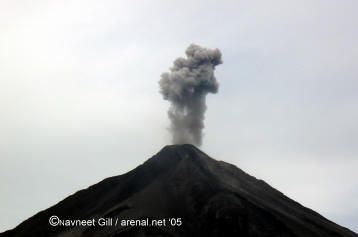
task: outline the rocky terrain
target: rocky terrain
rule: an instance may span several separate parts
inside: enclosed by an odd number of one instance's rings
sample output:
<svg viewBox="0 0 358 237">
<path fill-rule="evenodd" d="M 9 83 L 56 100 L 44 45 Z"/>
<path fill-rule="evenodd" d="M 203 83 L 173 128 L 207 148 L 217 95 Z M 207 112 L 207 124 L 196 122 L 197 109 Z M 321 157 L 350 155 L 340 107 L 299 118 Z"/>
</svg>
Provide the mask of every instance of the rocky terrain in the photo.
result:
<svg viewBox="0 0 358 237">
<path fill-rule="evenodd" d="M 33 216 L 13 229 L 0 234 L 1 237 L 13 236 L 18 237 L 26 236 L 89 237 L 155 236 L 209 236 L 276 237 L 357 237 L 357 234 L 328 220 L 322 216 L 292 200 L 263 181 L 253 177 L 233 165 L 220 161 L 215 161 L 193 145 L 178 145 L 166 146 L 157 154 L 135 169 L 125 174 L 108 178 L 88 188 L 73 194 L 57 204 Z M 96 223 L 93 227 L 88 225 L 68 226 L 51 226 L 48 219 L 54 215 L 63 220 L 92 220 Z M 131 225 L 130 220 L 142 220 L 141 224 Z M 99 225 L 99 219 L 107 221 L 103 227 Z M 153 220 L 155 224 L 148 226 Z M 110 221 L 119 221 L 117 224 Z M 124 225 L 123 220 L 128 222 Z"/>
</svg>

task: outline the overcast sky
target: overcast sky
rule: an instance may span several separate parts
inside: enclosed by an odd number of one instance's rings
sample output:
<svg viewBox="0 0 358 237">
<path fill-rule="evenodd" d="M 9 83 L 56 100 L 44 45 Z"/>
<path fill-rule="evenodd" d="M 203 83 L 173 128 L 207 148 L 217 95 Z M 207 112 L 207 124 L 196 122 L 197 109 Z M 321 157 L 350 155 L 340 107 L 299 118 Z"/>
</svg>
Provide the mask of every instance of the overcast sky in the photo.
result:
<svg viewBox="0 0 358 237">
<path fill-rule="evenodd" d="M 222 50 L 224 64 L 217 67 L 216 76 L 220 84 L 219 93 L 208 96 L 203 145 L 201 149 L 214 158 L 232 163 L 256 177 L 264 180 L 290 197 L 330 219 L 357 232 L 358 228 L 358 92 L 358 46 L 358 0 L 312 0 L 178 1 L 161 1 L 71 0 L 51 1 L 1 0 L 0 5 L 0 232 L 14 227 L 22 221 L 73 193 L 107 177 L 121 174 L 136 167 L 169 143 L 167 111 L 169 105 L 159 93 L 158 81 L 162 72 L 167 71 L 176 57 L 183 56 L 188 45 L 192 43 Z"/>
</svg>

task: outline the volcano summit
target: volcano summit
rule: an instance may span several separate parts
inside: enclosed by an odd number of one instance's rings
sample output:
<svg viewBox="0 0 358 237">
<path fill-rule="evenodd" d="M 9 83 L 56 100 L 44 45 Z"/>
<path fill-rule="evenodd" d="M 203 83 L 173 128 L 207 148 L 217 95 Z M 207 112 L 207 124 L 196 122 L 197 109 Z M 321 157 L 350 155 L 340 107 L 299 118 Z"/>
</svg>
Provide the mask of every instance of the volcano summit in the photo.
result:
<svg viewBox="0 0 358 237">
<path fill-rule="evenodd" d="M 0 234 L 1 237 L 44 236 L 69 237 L 81 237 L 164 236 L 231 236 L 254 237 L 358 237 L 355 233 L 328 220 L 322 216 L 292 200 L 266 183 L 251 176 L 233 165 L 212 159 L 193 145 L 173 145 L 164 147 L 160 152 L 135 169 L 125 174 L 108 178 L 84 190 L 79 191 L 53 206 L 33 216 L 13 229 Z M 91 225 L 63 226 L 51 226 L 49 220 L 51 216 L 56 216 L 62 220 L 81 220 L 108 221 L 106 226 Z M 167 220 L 174 218 L 181 221 L 177 226 L 160 224 L 147 226 L 145 221 L 152 220 Z M 114 225 L 111 220 L 142 220 L 143 224 L 131 225 L 128 221 L 127 225 Z"/>
</svg>

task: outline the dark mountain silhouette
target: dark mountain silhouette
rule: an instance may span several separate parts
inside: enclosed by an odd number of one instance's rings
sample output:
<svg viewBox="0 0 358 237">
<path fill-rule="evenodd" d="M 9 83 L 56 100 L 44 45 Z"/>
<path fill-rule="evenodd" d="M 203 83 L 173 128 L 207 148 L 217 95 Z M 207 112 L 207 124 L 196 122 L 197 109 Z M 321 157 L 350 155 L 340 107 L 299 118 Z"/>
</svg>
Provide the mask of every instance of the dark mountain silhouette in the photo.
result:
<svg viewBox="0 0 358 237">
<path fill-rule="evenodd" d="M 75 193 L 52 207 L 39 213 L 25 221 L 15 228 L 0 234 L 1 237 L 58 236 L 114 237 L 131 236 L 200 236 L 285 237 L 357 237 L 357 234 L 326 219 L 317 213 L 290 199 L 264 182 L 249 175 L 231 164 L 214 160 L 192 145 L 174 145 L 164 147 L 161 151 L 143 164 L 126 174 L 108 178 L 86 189 Z M 172 226 L 167 221 L 166 226 L 138 227 L 108 226 L 74 227 L 58 226 L 54 227 L 49 224 L 49 217 L 55 215 L 62 219 L 87 219 L 103 217 L 122 220 L 131 219 L 144 219 L 181 218 L 182 226 Z"/>
</svg>

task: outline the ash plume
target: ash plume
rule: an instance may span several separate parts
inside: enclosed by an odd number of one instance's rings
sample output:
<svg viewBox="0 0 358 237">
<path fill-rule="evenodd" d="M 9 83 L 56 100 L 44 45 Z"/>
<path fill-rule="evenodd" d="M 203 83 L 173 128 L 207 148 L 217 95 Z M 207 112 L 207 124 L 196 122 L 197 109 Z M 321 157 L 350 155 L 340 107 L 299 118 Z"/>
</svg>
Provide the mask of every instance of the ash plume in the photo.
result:
<svg viewBox="0 0 358 237">
<path fill-rule="evenodd" d="M 209 93 L 217 93 L 219 85 L 214 75 L 215 66 L 222 64 L 220 49 L 211 49 L 205 48 L 192 44 L 186 49 L 186 58 L 181 57 L 176 59 L 172 68 L 170 68 L 170 72 L 163 73 L 159 82 L 160 87 L 160 91 L 164 99 L 169 101 L 171 104 L 168 112 L 168 116 L 171 122 L 170 130 L 172 134 L 172 140 L 174 144 L 179 144 L 188 143 L 200 146 L 202 142 L 204 123 L 204 116 L 206 109 L 206 95 Z"/>
</svg>

